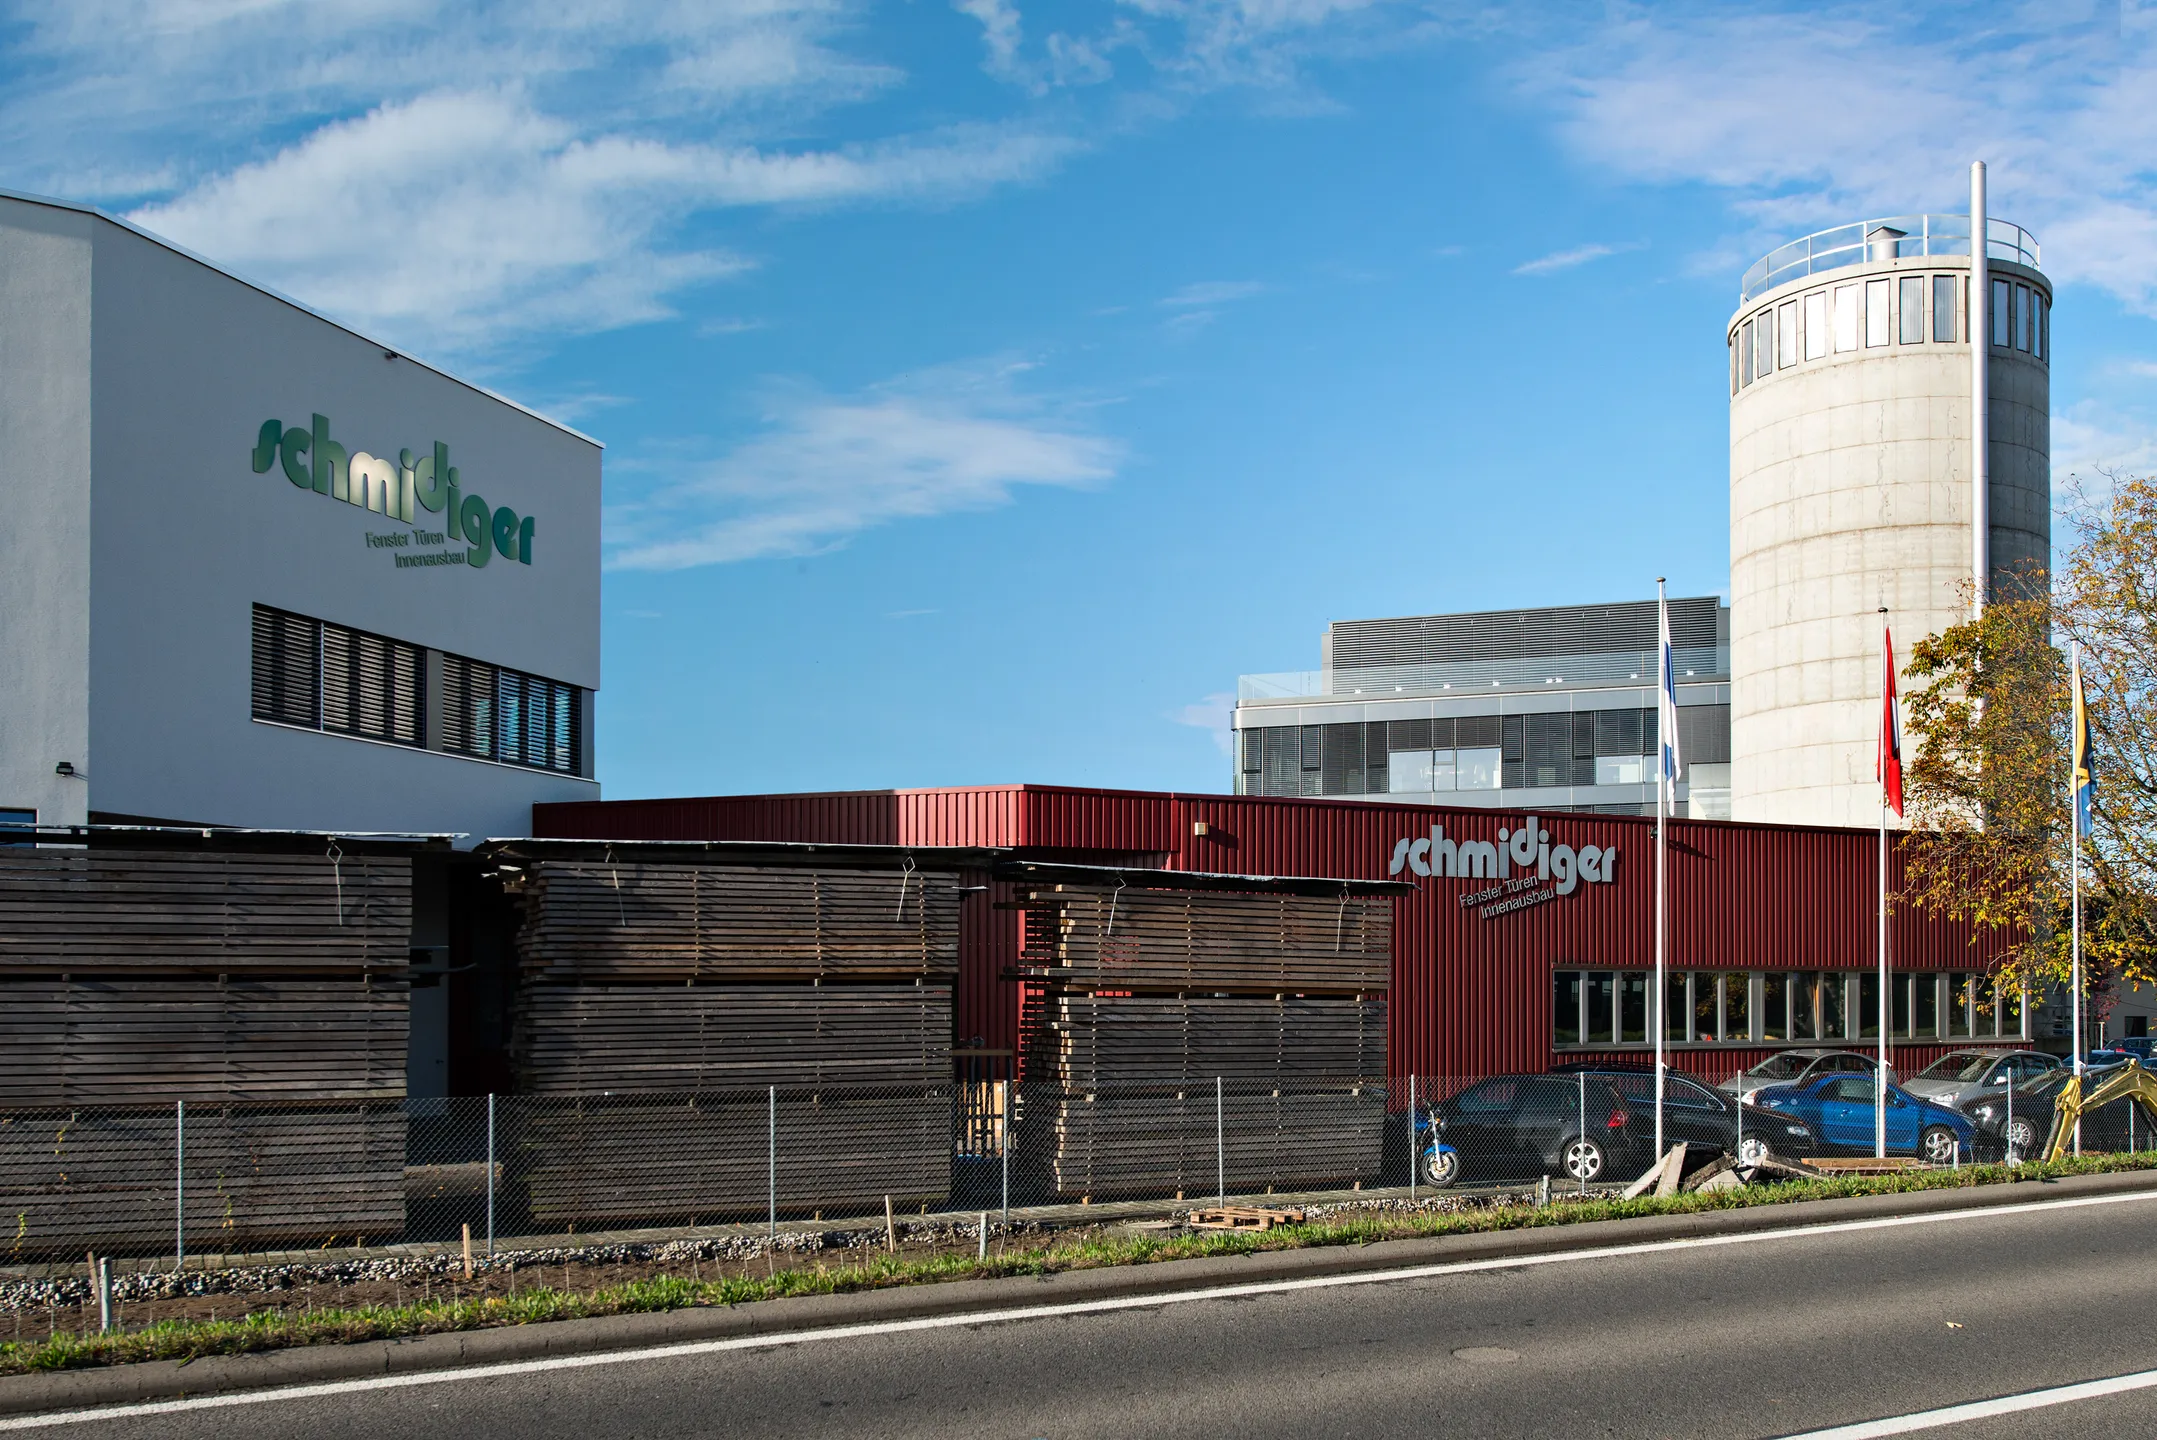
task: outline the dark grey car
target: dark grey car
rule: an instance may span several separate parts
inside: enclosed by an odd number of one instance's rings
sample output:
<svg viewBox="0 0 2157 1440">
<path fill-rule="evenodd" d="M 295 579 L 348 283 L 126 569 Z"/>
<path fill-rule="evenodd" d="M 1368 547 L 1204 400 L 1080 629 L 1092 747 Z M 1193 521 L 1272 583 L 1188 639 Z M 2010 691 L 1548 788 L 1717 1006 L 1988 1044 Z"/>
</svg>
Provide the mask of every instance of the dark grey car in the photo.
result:
<svg viewBox="0 0 2157 1440">
<path fill-rule="evenodd" d="M 2034 1051 L 1996 1048 L 1966 1048 L 1949 1052 L 1904 1083 L 1904 1088 L 1920 1097 L 1969 1114 L 1971 1105 L 1988 1096 L 2000 1096 L 2011 1086 L 2018 1086 L 2046 1075 L 2060 1066 L 2058 1058 Z"/>
</svg>

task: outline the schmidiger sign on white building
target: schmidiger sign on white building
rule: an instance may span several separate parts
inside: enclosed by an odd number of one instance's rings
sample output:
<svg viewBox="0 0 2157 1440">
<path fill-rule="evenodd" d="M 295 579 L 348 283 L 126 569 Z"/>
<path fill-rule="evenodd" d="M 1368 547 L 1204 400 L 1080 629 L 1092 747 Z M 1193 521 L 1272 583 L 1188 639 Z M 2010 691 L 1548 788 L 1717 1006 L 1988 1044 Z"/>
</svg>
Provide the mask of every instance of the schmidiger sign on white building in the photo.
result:
<svg viewBox="0 0 2157 1440">
<path fill-rule="evenodd" d="M 0 470 L 10 488 L 0 545 L 0 820 L 48 825 L 148 821 L 308 830 L 530 834 L 533 803 L 593 799 L 593 693 L 599 685 L 600 447 L 595 441 L 247 282 L 124 223 L 72 204 L 0 194 Z"/>
<path fill-rule="evenodd" d="M 1434 824 L 1428 836 L 1403 836 L 1394 846 L 1387 873 L 1397 877 L 1405 870 L 1419 877 L 1493 881 L 1458 896 L 1461 908 L 1475 908 L 1482 919 L 1512 913 L 1560 897 L 1571 896 L 1583 884 L 1609 884 L 1615 881 L 1619 855 L 1616 847 L 1551 844 L 1551 832 L 1533 815 L 1515 824 L 1498 828 L 1497 842 L 1448 839 L 1442 826 Z"/>
</svg>

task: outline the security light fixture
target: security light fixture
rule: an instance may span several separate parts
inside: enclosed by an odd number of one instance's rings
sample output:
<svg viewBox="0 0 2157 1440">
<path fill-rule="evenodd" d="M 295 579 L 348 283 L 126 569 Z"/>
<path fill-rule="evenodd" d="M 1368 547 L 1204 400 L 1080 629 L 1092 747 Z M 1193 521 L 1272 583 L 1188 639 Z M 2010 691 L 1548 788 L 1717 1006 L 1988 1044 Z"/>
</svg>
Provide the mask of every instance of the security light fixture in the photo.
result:
<svg viewBox="0 0 2157 1440">
<path fill-rule="evenodd" d="M 71 762 L 63 760 L 57 763 L 55 767 L 55 774 L 60 777 L 71 778 L 75 776 L 76 772 L 75 768 Z"/>
</svg>

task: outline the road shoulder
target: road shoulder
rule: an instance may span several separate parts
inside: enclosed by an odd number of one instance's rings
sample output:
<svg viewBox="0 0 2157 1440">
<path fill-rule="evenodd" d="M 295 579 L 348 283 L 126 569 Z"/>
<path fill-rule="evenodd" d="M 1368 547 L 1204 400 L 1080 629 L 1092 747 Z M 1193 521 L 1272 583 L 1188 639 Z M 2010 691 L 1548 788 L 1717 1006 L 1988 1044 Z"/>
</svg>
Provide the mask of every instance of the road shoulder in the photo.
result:
<svg viewBox="0 0 2157 1440">
<path fill-rule="evenodd" d="M 964 1313 L 1183 1292 L 1225 1285 L 1366 1273 L 1437 1264 L 1479 1262 L 1890 1218 L 1942 1214 L 2157 1190 L 2157 1172 L 2128 1172 L 1873 1196 L 1342 1246 L 1329 1246 L 1062 1272 L 1053 1275 L 953 1281 L 864 1292 L 767 1300 L 745 1305 L 583 1319 L 400 1339 L 0 1378 L 0 1415 L 18 1415 L 379 1377 Z"/>
</svg>

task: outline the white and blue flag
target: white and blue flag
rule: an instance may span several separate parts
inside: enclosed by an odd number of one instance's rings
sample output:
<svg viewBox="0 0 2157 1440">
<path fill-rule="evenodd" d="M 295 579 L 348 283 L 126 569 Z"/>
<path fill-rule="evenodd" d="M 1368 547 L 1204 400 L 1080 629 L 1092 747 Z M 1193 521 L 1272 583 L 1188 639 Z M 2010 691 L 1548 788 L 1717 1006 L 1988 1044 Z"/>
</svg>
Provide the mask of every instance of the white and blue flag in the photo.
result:
<svg viewBox="0 0 2157 1440">
<path fill-rule="evenodd" d="M 1673 786 L 1682 774 L 1675 682 L 1674 656 L 1666 601 L 1659 586 L 1658 604 L 1659 622 L 1658 727 L 1660 743 L 1660 781 Z"/>
</svg>

